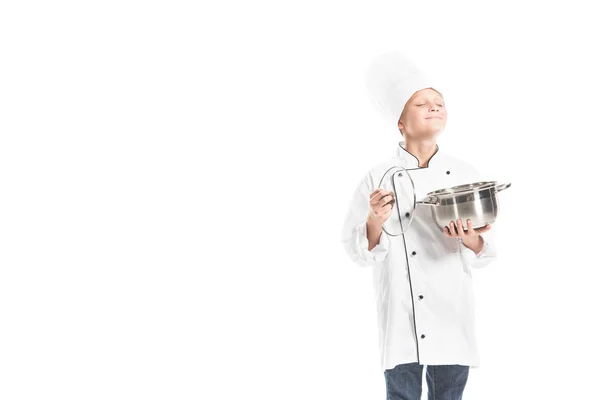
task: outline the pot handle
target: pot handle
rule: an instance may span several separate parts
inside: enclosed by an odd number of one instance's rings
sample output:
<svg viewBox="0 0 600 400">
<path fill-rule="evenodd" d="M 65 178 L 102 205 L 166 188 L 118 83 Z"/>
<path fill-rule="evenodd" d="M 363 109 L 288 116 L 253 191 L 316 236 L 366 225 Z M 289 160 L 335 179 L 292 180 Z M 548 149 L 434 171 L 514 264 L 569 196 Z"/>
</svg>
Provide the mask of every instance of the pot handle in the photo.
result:
<svg viewBox="0 0 600 400">
<path fill-rule="evenodd" d="M 499 192 L 505 189 L 506 189 L 511 186 L 511 183 L 506 183 L 504 184 L 500 184 L 496 185 L 496 191 Z"/>
<path fill-rule="evenodd" d="M 438 198 L 435 196 L 429 196 L 424 199 L 416 202 L 417 204 L 432 205 L 432 206 L 437 205 L 438 201 Z"/>
</svg>

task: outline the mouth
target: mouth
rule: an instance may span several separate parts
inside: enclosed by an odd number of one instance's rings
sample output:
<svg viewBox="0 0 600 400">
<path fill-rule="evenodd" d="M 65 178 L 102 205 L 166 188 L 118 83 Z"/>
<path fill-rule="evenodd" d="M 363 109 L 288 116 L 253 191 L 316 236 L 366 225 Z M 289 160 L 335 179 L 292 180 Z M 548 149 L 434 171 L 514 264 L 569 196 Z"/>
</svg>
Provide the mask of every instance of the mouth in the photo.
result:
<svg viewBox="0 0 600 400">
<path fill-rule="evenodd" d="M 440 119 L 440 120 L 443 118 L 439 117 L 428 117 L 425 119 Z"/>
</svg>

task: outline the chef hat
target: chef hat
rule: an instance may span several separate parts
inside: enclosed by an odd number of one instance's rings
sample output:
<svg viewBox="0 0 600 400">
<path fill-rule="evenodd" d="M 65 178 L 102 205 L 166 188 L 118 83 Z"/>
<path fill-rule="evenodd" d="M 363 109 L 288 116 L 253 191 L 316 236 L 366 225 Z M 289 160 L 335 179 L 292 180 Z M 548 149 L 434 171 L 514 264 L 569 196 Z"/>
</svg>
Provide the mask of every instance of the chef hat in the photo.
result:
<svg viewBox="0 0 600 400">
<path fill-rule="evenodd" d="M 405 105 L 415 92 L 427 88 L 432 88 L 439 91 L 436 85 L 403 54 L 397 51 L 394 51 L 377 56 L 373 59 L 366 71 L 365 81 L 368 94 L 372 102 L 376 109 L 381 112 L 387 123 L 393 123 L 396 128 Z"/>
</svg>

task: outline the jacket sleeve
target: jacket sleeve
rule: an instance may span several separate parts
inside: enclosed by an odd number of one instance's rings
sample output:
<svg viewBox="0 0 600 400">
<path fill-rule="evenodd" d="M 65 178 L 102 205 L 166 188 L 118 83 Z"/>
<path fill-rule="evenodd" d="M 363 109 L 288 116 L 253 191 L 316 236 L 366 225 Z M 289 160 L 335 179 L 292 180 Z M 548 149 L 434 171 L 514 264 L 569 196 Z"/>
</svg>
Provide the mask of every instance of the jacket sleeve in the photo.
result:
<svg viewBox="0 0 600 400">
<path fill-rule="evenodd" d="M 382 265 L 388 254 L 389 246 L 389 239 L 386 233 L 382 232 L 378 243 L 374 248 L 369 251 L 368 247 L 367 228 L 366 224 L 369 210 L 370 193 L 374 190 L 367 173 L 360 182 L 355 190 L 344 221 L 341 234 L 341 241 L 345 251 L 353 262 L 362 267 Z"/>
<path fill-rule="evenodd" d="M 495 242 L 495 227 L 493 223 L 490 231 L 481 234 L 484 240 L 484 245 L 480 253 L 476 254 L 470 249 L 465 246 L 461 241 L 460 245 L 460 249 L 463 260 L 469 267 L 478 269 L 487 266 L 489 263 L 497 258 L 497 252 Z"/>
<path fill-rule="evenodd" d="M 477 269 L 482 268 L 490 264 L 493 260 L 497 259 L 497 250 L 495 242 L 496 232 L 496 225 L 492 224 L 491 230 L 482 234 L 481 235 L 484 241 L 484 245 L 481 251 L 477 254 L 467 247 L 461 242 L 459 244 L 461 256 L 466 264 L 471 268 L 475 268 Z M 467 174 L 470 178 L 468 183 L 483 181 L 482 177 L 476 169 L 470 165 L 467 164 L 468 173 Z"/>
</svg>

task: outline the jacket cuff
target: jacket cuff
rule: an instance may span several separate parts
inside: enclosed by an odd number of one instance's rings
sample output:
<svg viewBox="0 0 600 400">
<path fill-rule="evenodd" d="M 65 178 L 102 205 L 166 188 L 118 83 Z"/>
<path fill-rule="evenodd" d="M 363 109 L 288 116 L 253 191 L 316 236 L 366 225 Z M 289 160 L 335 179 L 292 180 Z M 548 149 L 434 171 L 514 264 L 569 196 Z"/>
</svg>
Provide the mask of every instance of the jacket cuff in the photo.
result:
<svg viewBox="0 0 600 400">
<path fill-rule="evenodd" d="M 465 262 L 472 268 L 481 268 L 485 266 L 490 262 L 496 258 L 496 251 L 495 247 L 492 242 L 489 238 L 485 238 L 485 233 L 480 236 L 483 238 L 484 242 L 483 246 L 480 252 L 476 254 L 459 240 L 459 244 L 462 256 Z"/>
<path fill-rule="evenodd" d="M 368 263 L 378 263 L 384 261 L 387 256 L 389 248 L 389 239 L 386 233 L 382 231 L 378 244 L 374 248 L 369 251 L 368 248 L 367 225 L 366 221 L 356 226 L 356 232 L 358 240 L 358 249 L 360 254 L 360 258 Z"/>
</svg>

